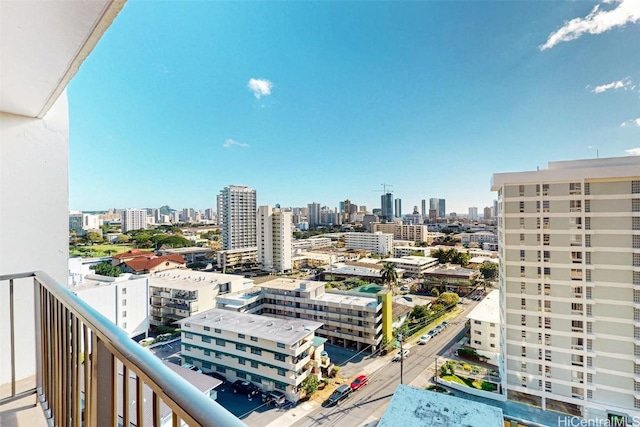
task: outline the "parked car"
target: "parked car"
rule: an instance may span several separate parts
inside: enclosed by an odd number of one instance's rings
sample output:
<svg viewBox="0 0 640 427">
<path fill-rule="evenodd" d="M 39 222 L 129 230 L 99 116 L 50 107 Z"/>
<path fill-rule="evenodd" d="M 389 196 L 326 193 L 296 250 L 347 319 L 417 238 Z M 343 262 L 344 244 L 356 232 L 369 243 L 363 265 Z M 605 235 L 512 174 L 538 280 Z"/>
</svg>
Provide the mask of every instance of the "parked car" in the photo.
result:
<svg viewBox="0 0 640 427">
<path fill-rule="evenodd" d="M 447 321 L 443 321 L 441 324 L 445 329 L 447 327 L 451 324 Z"/>
<path fill-rule="evenodd" d="M 355 391 L 364 386 L 368 384 L 368 377 L 365 375 L 360 375 L 350 384 L 351 390 Z"/>
<path fill-rule="evenodd" d="M 243 380 L 237 380 L 231 386 L 234 393 L 247 395 L 248 398 L 258 395 L 260 393 L 260 389 L 255 385 L 249 381 Z"/>
<path fill-rule="evenodd" d="M 352 392 L 350 385 L 346 384 L 342 384 L 335 390 L 323 404 L 323 406 L 328 407 L 332 406 L 337 405 L 343 400 L 347 398 Z"/>
<path fill-rule="evenodd" d="M 201 369 L 192 364 L 186 363 L 188 364 L 183 364 L 182 367 L 193 371 L 201 374 L 203 373 Z"/>
<path fill-rule="evenodd" d="M 217 372 L 209 372 L 211 373 L 206 373 L 206 375 L 210 376 L 219 380 L 222 381 L 223 384 L 225 384 L 227 380 L 226 379 L 223 375 Z"/>
<path fill-rule="evenodd" d="M 269 405 L 273 404 L 279 407 L 285 403 L 286 399 L 284 394 L 280 391 L 274 390 L 276 391 L 271 391 L 267 393 L 262 393 L 262 402 Z"/>
<path fill-rule="evenodd" d="M 444 328 L 444 326 L 440 325 L 439 325 L 434 328 L 434 329 L 436 332 L 436 334 L 439 334 Z"/>
<path fill-rule="evenodd" d="M 434 329 L 433 329 L 429 331 L 427 335 L 428 335 L 433 338 L 438 332 Z"/>
<path fill-rule="evenodd" d="M 392 359 L 393 362 L 396 362 L 401 360 L 401 358 L 406 358 L 408 357 L 410 353 L 409 349 L 404 349 L 401 354 L 399 351 Z"/>
<path fill-rule="evenodd" d="M 423 345 L 427 343 L 432 337 L 433 336 L 426 334 L 428 335 L 422 335 L 417 343 Z"/>
</svg>

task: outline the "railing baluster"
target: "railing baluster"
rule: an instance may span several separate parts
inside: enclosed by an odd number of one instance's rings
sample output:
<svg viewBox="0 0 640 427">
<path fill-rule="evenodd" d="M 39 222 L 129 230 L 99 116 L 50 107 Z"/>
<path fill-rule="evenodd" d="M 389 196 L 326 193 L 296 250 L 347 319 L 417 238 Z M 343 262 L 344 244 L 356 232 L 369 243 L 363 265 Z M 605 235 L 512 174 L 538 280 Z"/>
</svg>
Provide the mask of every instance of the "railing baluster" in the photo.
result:
<svg viewBox="0 0 640 427">
<path fill-rule="evenodd" d="M 136 374 L 136 427 L 143 427 L 144 423 L 144 396 L 143 392 L 144 388 L 144 384 L 141 379 L 139 375 Z"/>
<path fill-rule="evenodd" d="M 43 320 L 42 312 L 43 308 L 42 301 L 42 293 L 43 289 L 35 277 L 33 281 L 34 287 L 34 302 L 35 304 L 34 309 L 35 341 L 34 343 L 36 351 L 35 355 L 36 357 L 36 394 L 37 400 L 42 392 L 43 382 L 43 349 L 42 318 Z"/>
<path fill-rule="evenodd" d="M 100 398 L 98 394 L 98 367 L 100 362 L 98 356 L 98 336 L 91 330 L 91 345 L 89 350 L 90 354 L 90 366 L 91 370 L 90 377 L 90 400 L 88 401 L 90 406 L 89 415 L 90 417 L 88 426 L 97 426 L 99 417 L 98 410 L 99 407 L 98 402 Z"/>
<path fill-rule="evenodd" d="M 73 335 L 72 339 L 73 365 L 73 401 L 72 405 L 73 409 L 73 421 L 72 425 L 76 427 L 81 427 L 81 407 L 80 409 L 81 401 L 81 395 L 80 372 L 81 368 L 79 339 L 80 335 L 79 331 L 80 323 L 78 318 L 74 315 L 72 315 Z"/>
<path fill-rule="evenodd" d="M 155 391 L 154 390 L 152 399 L 153 401 L 153 419 L 152 426 L 155 427 L 161 427 L 160 420 L 161 420 L 160 413 L 160 406 L 161 406 L 159 397 Z"/>
<path fill-rule="evenodd" d="M 53 371 L 52 338 L 51 334 L 52 322 L 52 314 L 51 297 L 50 292 L 45 290 L 44 294 L 45 298 L 45 317 L 43 320 L 43 331 L 46 336 L 44 342 L 46 349 L 44 356 L 44 360 L 46 360 L 45 373 L 45 384 L 44 397 L 46 404 L 46 410 L 48 411 L 49 417 L 52 417 L 52 409 L 51 395 L 53 376 Z"/>
<path fill-rule="evenodd" d="M 82 332 L 83 336 L 82 345 L 82 355 L 84 374 L 84 397 L 83 420 L 86 424 L 91 420 L 90 411 L 91 388 L 89 345 L 89 332 L 86 324 L 82 322 Z"/>
<path fill-rule="evenodd" d="M 63 410 L 62 414 L 64 418 L 64 422 L 60 425 L 69 426 L 69 422 L 71 417 L 71 374 L 70 331 L 69 309 L 63 306 L 62 317 L 64 323 L 62 330 L 64 336 L 62 341 L 63 345 L 63 349 L 62 354 L 64 370 L 63 383 L 64 386 L 63 391 L 63 397 L 62 401 L 63 405 Z"/>
<path fill-rule="evenodd" d="M 172 427 L 179 427 L 180 423 L 179 421 L 180 421 L 178 414 L 174 412 L 172 412 Z"/>
<path fill-rule="evenodd" d="M 60 397 L 58 392 L 60 383 L 60 362 L 59 358 L 60 350 L 60 336 L 59 332 L 60 328 L 59 313 L 59 301 L 52 296 L 53 312 L 53 324 L 52 335 L 54 343 L 53 348 L 53 357 L 54 379 L 51 391 L 50 390 L 53 405 L 52 406 L 52 417 L 54 421 L 54 425 L 59 425 L 60 419 Z"/>
<path fill-rule="evenodd" d="M 130 419 L 129 396 L 129 369 L 125 364 L 123 367 L 123 377 L 122 400 L 122 408 L 123 426 L 128 427 L 130 424 Z M 116 376 L 118 375 L 116 372 Z"/>
<path fill-rule="evenodd" d="M 10 327 L 10 336 L 11 354 L 10 358 L 11 362 L 11 397 L 14 397 L 16 394 L 16 385 L 15 362 L 15 329 L 14 306 L 14 280 L 10 278 L 9 283 L 9 305 Z"/>
</svg>

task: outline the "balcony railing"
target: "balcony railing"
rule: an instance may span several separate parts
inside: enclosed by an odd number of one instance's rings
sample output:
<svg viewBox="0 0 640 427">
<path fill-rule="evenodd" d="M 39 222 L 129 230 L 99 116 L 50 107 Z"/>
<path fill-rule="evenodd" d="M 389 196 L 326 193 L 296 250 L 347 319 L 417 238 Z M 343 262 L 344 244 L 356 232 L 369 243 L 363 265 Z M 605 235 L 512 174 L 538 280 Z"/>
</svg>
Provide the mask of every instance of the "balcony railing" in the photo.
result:
<svg viewBox="0 0 640 427">
<path fill-rule="evenodd" d="M 163 364 L 161 360 L 130 339 L 126 333 L 45 273 L 41 271 L 0 276 L 0 283 L 9 287 L 9 314 L 11 365 L 11 394 L 0 401 L 1 405 L 36 393 L 49 425 L 72 426 L 114 426 L 118 425 L 157 426 L 170 421 L 174 427 L 186 423 L 190 426 L 245 426 L 240 420 Z M 35 361 L 36 385 L 32 389 L 16 393 L 16 359 L 14 286 L 29 286 L 29 278 L 33 279 L 35 323 Z M 119 379 L 132 378 L 131 382 Z"/>
</svg>

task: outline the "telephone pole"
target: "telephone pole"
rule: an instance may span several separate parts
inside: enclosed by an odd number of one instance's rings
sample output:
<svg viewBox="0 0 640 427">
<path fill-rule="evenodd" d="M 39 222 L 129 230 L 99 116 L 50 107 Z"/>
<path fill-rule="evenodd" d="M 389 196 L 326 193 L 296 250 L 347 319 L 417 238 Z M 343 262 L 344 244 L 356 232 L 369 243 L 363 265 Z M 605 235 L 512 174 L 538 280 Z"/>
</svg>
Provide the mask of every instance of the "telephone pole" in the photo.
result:
<svg viewBox="0 0 640 427">
<path fill-rule="evenodd" d="M 400 383 L 402 386 L 403 382 L 403 361 L 404 357 L 403 352 L 402 340 L 403 338 L 401 333 L 400 335 L 399 333 L 398 338 L 400 345 Z"/>
</svg>

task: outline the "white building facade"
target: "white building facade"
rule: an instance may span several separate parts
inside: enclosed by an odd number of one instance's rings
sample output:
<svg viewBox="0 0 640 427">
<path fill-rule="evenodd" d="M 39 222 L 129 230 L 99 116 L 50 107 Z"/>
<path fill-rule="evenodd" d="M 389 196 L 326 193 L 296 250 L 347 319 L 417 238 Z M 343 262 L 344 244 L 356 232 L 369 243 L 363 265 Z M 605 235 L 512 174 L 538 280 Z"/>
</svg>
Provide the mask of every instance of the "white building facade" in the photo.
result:
<svg viewBox="0 0 640 427">
<path fill-rule="evenodd" d="M 122 232 L 125 233 L 131 230 L 146 229 L 147 227 L 147 212 L 143 209 L 138 209 L 130 208 L 123 211 L 121 220 L 122 222 Z"/>
<path fill-rule="evenodd" d="M 344 234 L 345 240 L 345 245 L 347 249 L 357 249 L 364 250 L 378 254 L 385 255 L 391 253 L 393 246 L 393 234 L 379 232 L 371 233 L 348 232 Z"/>
<path fill-rule="evenodd" d="M 283 210 L 269 206 L 260 206 L 257 213 L 258 261 L 262 266 L 262 269 L 283 273 L 292 271 L 292 241 L 293 225 L 292 212 Z"/>
<path fill-rule="evenodd" d="M 503 376 L 508 398 L 516 400 L 525 399 L 541 407 L 579 414 L 586 418 L 606 418 L 610 416 L 639 417 L 640 410 L 640 156 L 549 163 L 548 169 L 531 172 L 494 174 L 492 189 L 498 192 L 499 217 L 501 312 L 503 326 L 501 348 L 504 357 Z"/>
<path fill-rule="evenodd" d="M 473 348 L 480 354 L 489 358 L 490 363 L 497 364 L 500 351 L 500 332 L 501 328 L 500 321 L 500 290 L 493 290 L 466 316 L 469 321 L 470 329 L 470 339 L 469 346 Z"/>
</svg>

